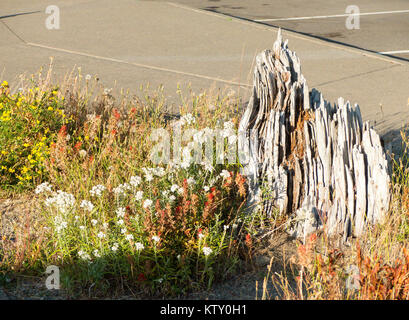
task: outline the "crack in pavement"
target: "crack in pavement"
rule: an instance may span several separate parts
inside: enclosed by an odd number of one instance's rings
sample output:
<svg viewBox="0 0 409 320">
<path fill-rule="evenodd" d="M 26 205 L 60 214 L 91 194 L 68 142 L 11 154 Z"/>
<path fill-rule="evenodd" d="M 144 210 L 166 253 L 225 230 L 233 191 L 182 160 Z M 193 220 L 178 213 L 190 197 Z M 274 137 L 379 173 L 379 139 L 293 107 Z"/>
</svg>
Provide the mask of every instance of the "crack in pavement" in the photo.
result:
<svg viewBox="0 0 409 320">
<path fill-rule="evenodd" d="M 4 16 L 0 16 L 0 20 L 3 19 L 9 18 L 22 15 L 26 15 L 36 13 L 42 12 L 40 11 L 33 11 L 31 12 L 27 12 L 12 14 Z"/>
<path fill-rule="evenodd" d="M 7 29 L 12 34 L 19 40 L 23 43 L 26 44 L 27 44 L 27 42 L 15 32 L 2 20 L 0 20 L 0 21 Z"/>
<path fill-rule="evenodd" d="M 313 85 L 316 87 L 323 86 L 345 80 L 353 78 L 356 78 L 361 76 L 366 75 L 373 73 L 390 69 L 396 67 L 403 67 L 399 65 L 398 65 L 387 66 L 389 67 L 380 68 L 376 69 L 365 72 L 360 73 L 351 75 L 349 76 L 338 79 L 325 82 Z"/>
<path fill-rule="evenodd" d="M 130 65 L 142 68 L 164 72 L 172 73 L 177 74 L 209 80 L 214 81 L 221 82 L 232 85 L 248 88 L 252 87 L 252 85 L 227 80 L 209 76 L 172 69 L 137 63 L 119 59 L 102 56 L 87 53 L 79 51 L 77 51 L 44 45 L 35 43 L 27 42 L 26 44 L 29 46 L 41 48 L 56 51 L 62 52 L 75 55 L 83 56 L 100 60 Z"/>
</svg>

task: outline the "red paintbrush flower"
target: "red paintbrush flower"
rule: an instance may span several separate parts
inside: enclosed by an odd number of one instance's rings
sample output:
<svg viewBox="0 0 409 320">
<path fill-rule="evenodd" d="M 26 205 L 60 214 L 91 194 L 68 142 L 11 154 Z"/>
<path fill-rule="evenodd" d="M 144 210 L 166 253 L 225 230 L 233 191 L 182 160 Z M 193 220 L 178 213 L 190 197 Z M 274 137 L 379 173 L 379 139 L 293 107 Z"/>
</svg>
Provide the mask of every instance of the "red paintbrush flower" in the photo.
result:
<svg viewBox="0 0 409 320">
<path fill-rule="evenodd" d="M 143 273 L 141 273 L 139 274 L 137 280 L 143 282 L 141 281 L 146 281 L 147 279 Z"/>
<path fill-rule="evenodd" d="M 65 125 L 63 125 L 60 129 L 58 134 L 64 137 L 66 136 L 67 132 L 67 126 Z"/>
<path fill-rule="evenodd" d="M 76 143 L 74 147 L 74 149 L 78 152 L 82 145 L 82 142 L 80 141 Z"/>
<path fill-rule="evenodd" d="M 213 200 L 214 196 L 214 194 L 212 193 L 208 193 L 207 196 L 208 200 L 211 201 Z"/>
<path fill-rule="evenodd" d="M 114 108 L 113 110 L 113 114 L 116 120 L 119 120 L 121 116 L 119 112 L 118 113 L 117 109 Z"/>
<path fill-rule="evenodd" d="M 245 241 L 246 245 L 250 247 L 252 245 L 252 241 L 251 236 L 248 232 L 246 235 Z"/>
</svg>

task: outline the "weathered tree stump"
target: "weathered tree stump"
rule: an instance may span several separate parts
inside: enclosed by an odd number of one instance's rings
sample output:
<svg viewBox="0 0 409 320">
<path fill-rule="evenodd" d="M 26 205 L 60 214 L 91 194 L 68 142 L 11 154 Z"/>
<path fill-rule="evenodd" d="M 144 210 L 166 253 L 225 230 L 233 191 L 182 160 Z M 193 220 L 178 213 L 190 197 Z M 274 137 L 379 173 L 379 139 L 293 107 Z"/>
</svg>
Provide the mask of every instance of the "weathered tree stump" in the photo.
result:
<svg viewBox="0 0 409 320">
<path fill-rule="evenodd" d="M 324 226 L 330 235 L 341 234 L 346 238 L 350 235 L 360 236 L 364 231 L 366 226 L 381 221 L 388 209 L 391 195 L 390 186 L 390 171 L 386 155 L 379 136 L 367 122 L 363 123 L 358 104 L 353 106 L 342 98 L 332 105 L 323 98 L 321 93 L 315 89 L 309 90 L 305 79 L 301 72 L 300 60 L 295 53 L 288 49 L 287 41 L 283 42 L 280 30 L 272 50 L 266 50 L 257 55 L 254 73 L 253 92 L 239 126 L 239 131 L 244 132 L 251 142 L 249 152 L 249 161 L 243 170 L 249 180 L 250 192 L 248 201 L 249 206 L 260 202 L 265 213 L 270 216 L 274 206 L 283 214 L 293 214 L 298 221 L 293 230 L 295 235 L 305 237 L 308 233 Z M 263 196 L 262 190 L 269 190 L 270 197 Z"/>
</svg>

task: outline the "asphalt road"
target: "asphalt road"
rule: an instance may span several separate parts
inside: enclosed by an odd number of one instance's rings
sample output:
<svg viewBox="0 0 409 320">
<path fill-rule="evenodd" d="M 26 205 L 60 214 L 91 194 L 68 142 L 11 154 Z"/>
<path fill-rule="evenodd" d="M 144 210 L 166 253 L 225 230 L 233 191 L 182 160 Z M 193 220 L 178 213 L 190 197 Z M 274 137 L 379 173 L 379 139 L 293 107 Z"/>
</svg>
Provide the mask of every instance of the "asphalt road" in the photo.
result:
<svg viewBox="0 0 409 320">
<path fill-rule="evenodd" d="M 382 53 L 409 61 L 409 0 L 358 0 L 352 1 L 346 0 L 231 0 L 173 0 L 173 2 L 196 8 L 215 12 L 260 23 L 278 27 L 321 39 L 377 53 Z M 346 8 L 350 5 L 356 5 L 359 9 L 359 29 L 348 30 L 346 26 L 347 15 Z"/>
<path fill-rule="evenodd" d="M 124 89 L 137 94 L 139 86 L 149 82 L 151 89 L 163 84 L 168 106 L 177 111 L 184 102 L 179 99 L 178 84 L 188 95 L 191 89 L 197 93 L 214 88 L 213 95 L 220 89 L 237 94 L 245 103 L 251 93 L 254 58 L 261 51 L 271 47 L 279 29 L 265 24 L 297 23 L 301 30 L 296 32 L 283 31 L 283 37 L 289 40 L 289 47 L 299 56 L 309 88 L 320 90 L 327 101 L 335 102 L 340 96 L 360 106 L 364 120 L 370 121 L 381 134 L 398 131 L 409 119 L 409 64 L 406 53 L 399 55 L 400 60 L 367 51 L 392 51 L 409 49 L 406 35 L 401 31 L 407 29 L 407 20 L 399 22 L 398 17 L 408 17 L 407 13 L 396 13 L 362 16 L 359 30 L 346 30 L 344 17 L 338 17 L 339 23 L 330 23 L 330 18 L 253 22 L 247 20 L 258 20 L 340 14 L 344 13 L 347 2 L 314 0 L 306 1 L 277 1 L 272 4 L 256 0 L 247 3 L 241 0 L 232 1 L 176 0 L 172 1 L 106 0 L 0 0 L 0 80 L 7 80 L 15 91 L 21 86 L 20 74 L 25 73 L 28 77 L 43 67 L 43 71 L 47 71 L 51 56 L 53 59 L 53 77 L 56 82 L 63 81 L 67 74 L 80 68 L 82 74 L 98 77 L 105 88 Z M 361 12 L 402 11 L 408 1 L 389 0 L 381 7 L 378 0 L 360 1 Z M 51 4 L 60 8 L 61 26 L 56 30 L 47 29 L 45 23 L 49 16 L 45 10 Z M 387 27 L 382 25 L 368 29 L 367 19 L 375 18 L 392 23 Z M 307 26 L 316 28 L 315 33 L 328 36 L 323 40 L 299 33 L 308 33 Z M 343 41 L 351 44 L 334 43 L 327 40 L 340 38 L 337 32 L 345 37 Z M 379 38 L 364 36 L 371 33 L 382 34 Z M 363 49 L 353 48 L 353 37 L 357 37 L 356 46 Z M 326 4 L 325 9 L 320 9 L 320 4 Z M 218 10 L 224 14 L 208 12 Z"/>
</svg>

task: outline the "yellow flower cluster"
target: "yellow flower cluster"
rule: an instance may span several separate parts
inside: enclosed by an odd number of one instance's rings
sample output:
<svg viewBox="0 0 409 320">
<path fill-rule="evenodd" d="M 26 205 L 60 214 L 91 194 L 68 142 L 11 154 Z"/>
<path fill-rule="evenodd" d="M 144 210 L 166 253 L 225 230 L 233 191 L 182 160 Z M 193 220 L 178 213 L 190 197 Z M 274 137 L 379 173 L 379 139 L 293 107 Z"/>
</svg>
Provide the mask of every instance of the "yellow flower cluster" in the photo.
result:
<svg viewBox="0 0 409 320">
<path fill-rule="evenodd" d="M 11 111 L 6 110 L 4 111 L 3 111 L 1 116 L 0 117 L 0 121 L 5 122 L 10 121 L 11 119 Z"/>
<path fill-rule="evenodd" d="M 4 183 L 8 185 L 16 184 L 26 186 L 34 183 L 44 174 L 45 162 L 50 152 L 50 145 L 55 139 L 59 129 L 67 122 L 62 100 L 58 93 L 58 89 L 46 91 L 42 90 L 38 87 L 31 88 L 26 91 L 20 90 L 17 94 L 10 95 L 8 82 L 4 81 L 0 86 L 0 184 Z"/>
</svg>

